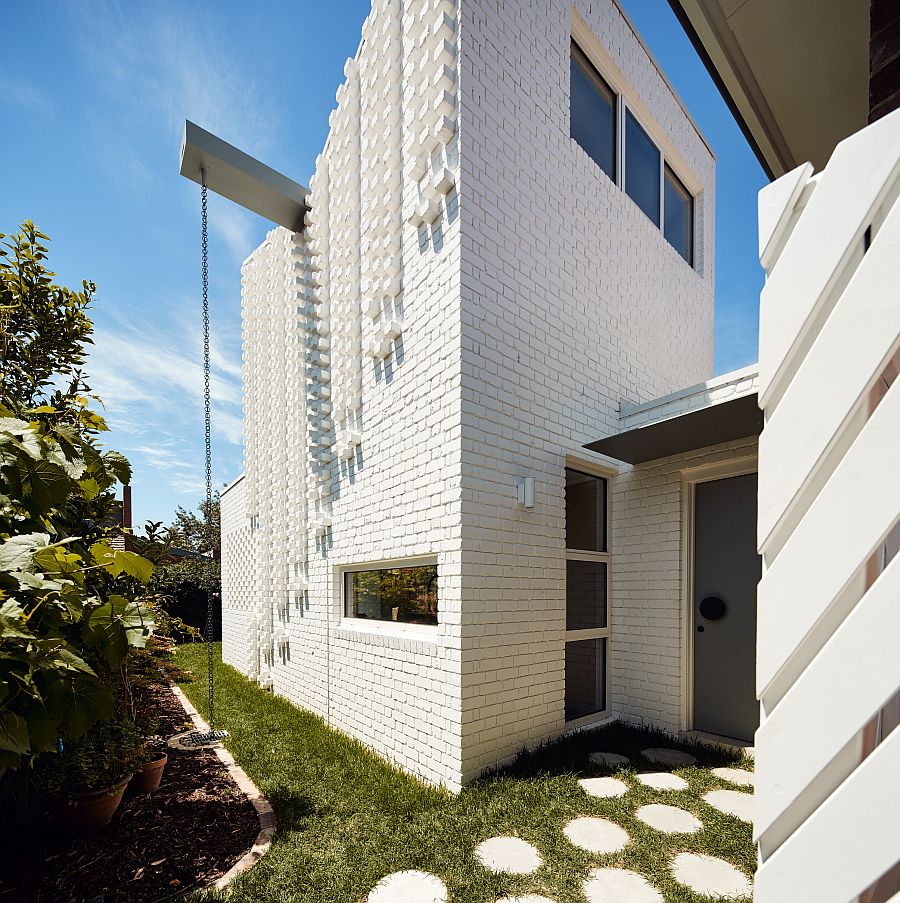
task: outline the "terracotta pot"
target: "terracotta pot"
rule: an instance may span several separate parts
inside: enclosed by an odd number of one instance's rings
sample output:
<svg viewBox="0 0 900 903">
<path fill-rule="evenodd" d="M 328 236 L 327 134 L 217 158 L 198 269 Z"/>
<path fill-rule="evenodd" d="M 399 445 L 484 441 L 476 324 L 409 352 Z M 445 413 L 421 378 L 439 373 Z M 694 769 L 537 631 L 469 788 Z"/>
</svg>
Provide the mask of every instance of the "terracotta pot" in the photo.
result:
<svg viewBox="0 0 900 903">
<path fill-rule="evenodd" d="M 167 760 L 167 752 L 158 752 L 152 761 L 143 765 L 134 775 L 129 786 L 129 792 L 140 794 L 151 792 L 159 787 Z"/>
<path fill-rule="evenodd" d="M 108 824 L 120 804 L 126 787 L 132 776 L 127 776 L 112 786 L 76 794 L 68 798 L 52 796 L 48 799 L 48 806 L 52 817 L 70 831 L 91 831 L 98 830 Z"/>
</svg>

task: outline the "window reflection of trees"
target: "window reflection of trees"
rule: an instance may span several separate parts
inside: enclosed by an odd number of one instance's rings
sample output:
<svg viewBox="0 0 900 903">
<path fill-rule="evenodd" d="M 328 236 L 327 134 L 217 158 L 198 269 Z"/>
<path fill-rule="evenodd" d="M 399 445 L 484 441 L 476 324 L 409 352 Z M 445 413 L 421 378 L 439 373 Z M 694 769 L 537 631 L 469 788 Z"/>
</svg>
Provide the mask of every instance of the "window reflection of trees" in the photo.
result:
<svg viewBox="0 0 900 903">
<path fill-rule="evenodd" d="M 346 575 L 347 615 L 351 617 L 416 624 L 433 625 L 438 624 L 438 581 L 437 564 L 351 572 Z"/>
</svg>

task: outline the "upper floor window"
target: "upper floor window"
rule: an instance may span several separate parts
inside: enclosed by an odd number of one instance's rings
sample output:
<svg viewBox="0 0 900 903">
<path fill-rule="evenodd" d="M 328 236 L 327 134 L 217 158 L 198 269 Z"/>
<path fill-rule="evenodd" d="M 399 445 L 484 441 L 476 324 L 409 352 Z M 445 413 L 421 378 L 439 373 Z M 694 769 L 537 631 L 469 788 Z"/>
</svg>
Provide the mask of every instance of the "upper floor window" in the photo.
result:
<svg viewBox="0 0 900 903">
<path fill-rule="evenodd" d="M 664 231 L 665 237 L 689 264 L 693 264 L 693 197 L 667 164 L 665 170 L 664 205 L 665 216 Z"/>
<path fill-rule="evenodd" d="M 660 169 L 661 153 L 634 116 L 630 110 L 626 110 L 625 142 L 624 185 L 625 191 L 655 225 L 660 226 Z"/>
<path fill-rule="evenodd" d="M 620 186 L 654 224 L 662 230 L 665 238 L 692 267 L 694 262 L 694 198 L 666 161 L 663 151 L 653 140 L 621 96 L 617 95 L 597 71 L 574 40 L 571 44 L 570 117 L 570 134 L 610 178 Z"/>
<path fill-rule="evenodd" d="M 616 180 L 616 111 L 615 94 L 597 72 L 574 41 L 571 45 L 570 118 L 570 134 L 611 179 Z"/>
</svg>

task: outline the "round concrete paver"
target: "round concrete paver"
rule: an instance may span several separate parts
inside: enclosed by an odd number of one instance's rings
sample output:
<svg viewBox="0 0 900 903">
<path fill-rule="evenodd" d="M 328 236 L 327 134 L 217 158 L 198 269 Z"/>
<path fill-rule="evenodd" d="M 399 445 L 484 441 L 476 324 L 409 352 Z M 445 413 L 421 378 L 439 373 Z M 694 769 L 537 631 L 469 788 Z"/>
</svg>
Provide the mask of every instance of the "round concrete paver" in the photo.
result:
<svg viewBox="0 0 900 903">
<path fill-rule="evenodd" d="M 614 753 L 600 751 L 589 754 L 591 763 L 603 765 L 614 768 L 629 765 L 629 759 L 622 755 Z"/>
<path fill-rule="evenodd" d="M 448 896 L 446 887 L 440 879 L 427 872 L 409 870 L 390 874 L 381 880 L 369 894 L 367 898 L 368 903 L 446 903 Z"/>
<path fill-rule="evenodd" d="M 529 894 L 524 896 L 510 897 L 505 897 L 496 901 L 496 903 L 553 903 L 555 902 L 546 897 L 539 895 Z"/>
<path fill-rule="evenodd" d="M 699 894 L 719 899 L 733 899 L 748 896 L 752 893 L 752 883 L 745 875 L 729 863 L 721 859 L 706 855 L 687 853 L 679 853 L 672 859 L 672 872 L 675 880 Z"/>
<path fill-rule="evenodd" d="M 638 819 L 649 826 L 661 832 L 671 834 L 690 834 L 699 831 L 702 827 L 702 822 L 689 812 L 677 807 L 661 804 L 652 804 L 640 807 L 635 814 Z"/>
<path fill-rule="evenodd" d="M 592 871 L 583 886 L 583 892 L 589 903 L 665 903 L 662 894 L 645 878 L 639 874 L 622 868 L 600 868 Z"/>
<path fill-rule="evenodd" d="M 654 773 L 645 773 L 636 775 L 637 780 L 643 785 L 657 790 L 668 791 L 679 791 L 688 789 L 688 783 L 682 778 L 676 775 L 666 772 L 656 772 Z"/>
<path fill-rule="evenodd" d="M 564 829 L 564 833 L 571 843 L 592 853 L 606 854 L 616 852 L 624 848 L 629 840 L 629 836 L 625 830 L 613 822 L 606 819 L 594 817 L 580 817 L 569 822 Z"/>
<path fill-rule="evenodd" d="M 479 844 L 475 851 L 475 856 L 485 867 L 494 872 L 513 874 L 530 874 L 537 870 L 542 864 L 542 859 L 536 848 L 520 838 L 509 836 L 489 838 Z"/>
<path fill-rule="evenodd" d="M 717 777 L 723 780 L 739 786 L 754 786 L 754 773 L 745 769 L 722 767 L 711 769 L 711 773 Z"/>
<path fill-rule="evenodd" d="M 747 822 L 752 822 L 753 812 L 753 794 L 732 790 L 712 790 L 703 795 L 703 800 L 721 812 L 732 815 Z"/>
<path fill-rule="evenodd" d="M 586 793 L 594 797 L 603 798 L 611 798 L 623 796 L 627 793 L 628 789 L 627 785 L 622 781 L 618 779 L 610 777 L 598 777 L 594 778 L 580 779 L 579 783 Z"/>
<path fill-rule="evenodd" d="M 643 756 L 650 761 L 656 764 L 674 767 L 696 765 L 697 761 L 696 757 L 683 751 L 669 748 L 650 748 L 642 751 Z"/>
</svg>

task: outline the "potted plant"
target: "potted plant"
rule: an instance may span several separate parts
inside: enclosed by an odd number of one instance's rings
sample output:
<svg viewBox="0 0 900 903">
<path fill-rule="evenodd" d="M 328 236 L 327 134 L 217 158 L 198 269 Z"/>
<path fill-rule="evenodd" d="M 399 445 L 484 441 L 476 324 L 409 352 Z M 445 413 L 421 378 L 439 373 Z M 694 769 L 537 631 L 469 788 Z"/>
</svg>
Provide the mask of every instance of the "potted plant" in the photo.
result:
<svg viewBox="0 0 900 903">
<path fill-rule="evenodd" d="M 120 803 L 125 789 L 134 774 L 149 758 L 146 744 L 132 722 L 122 717 L 97 722 L 81 739 L 63 744 L 62 752 L 41 756 L 36 769 L 38 782 L 47 795 L 46 802 L 52 818 L 69 830 L 97 830 L 108 824 Z"/>
<path fill-rule="evenodd" d="M 139 721 L 144 734 L 150 734 L 145 746 L 146 761 L 136 770 L 128 787 L 129 793 L 142 794 L 152 792 L 159 787 L 168 758 L 165 748 L 165 740 L 156 733 L 159 725 L 158 718 L 145 718 Z"/>
</svg>

